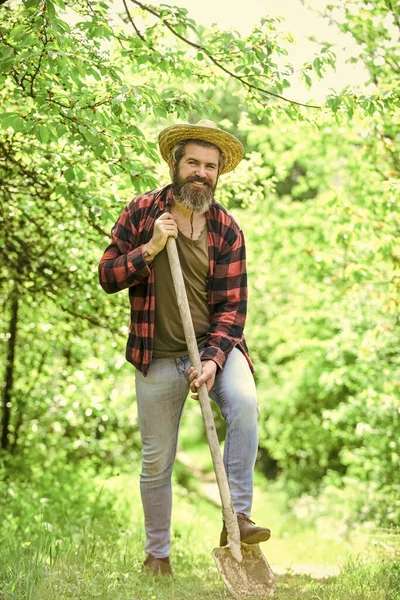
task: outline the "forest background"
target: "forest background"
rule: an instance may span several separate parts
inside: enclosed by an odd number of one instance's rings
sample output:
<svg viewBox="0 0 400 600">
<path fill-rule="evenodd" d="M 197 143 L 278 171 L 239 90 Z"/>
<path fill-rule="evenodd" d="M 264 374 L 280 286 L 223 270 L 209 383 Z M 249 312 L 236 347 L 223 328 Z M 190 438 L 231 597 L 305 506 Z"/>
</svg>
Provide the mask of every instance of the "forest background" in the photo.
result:
<svg viewBox="0 0 400 600">
<path fill-rule="evenodd" d="M 133 491 L 122 493 L 115 481 L 139 472 L 140 452 L 132 369 L 123 359 L 129 317 L 126 293 L 106 297 L 97 280 L 97 263 L 109 239 L 110 228 L 125 205 L 137 194 L 168 182 L 168 172 L 158 154 L 157 133 L 168 124 L 210 118 L 241 139 L 247 153 L 237 169 L 219 180 L 218 198 L 240 221 L 246 235 L 250 289 L 246 335 L 255 367 L 259 400 L 260 442 L 256 482 L 271 503 L 279 497 L 278 512 L 318 528 L 321 523 L 350 539 L 356 531 L 368 531 L 392 557 L 398 552 L 399 492 L 400 377 L 398 343 L 400 325 L 399 158 L 400 9 L 391 1 L 334 0 L 318 10 L 352 40 L 355 51 L 347 60 L 365 68 L 365 86 L 330 90 L 322 101 L 312 101 L 313 85 L 330 74 L 336 63 L 334 43 L 314 39 L 315 51 L 300 67 L 288 59 L 293 40 L 277 17 L 263 17 L 248 35 L 196 24 L 185 8 L 123 0 L 119 10 L 109 1 L 96 2 L 76 1 L 72 8 L 61 0 L 25 0 L 0 5 L 0 221 L 0 322 L 1 406 L 0 497 L 1 514 L 0 591 L 7 598 L 47 598 L 40 586 L 81 544 L 97 517 L 103 525 L 131 521 L 140 536 L 140 507 Z M 188 400 L 181 436 L 181 450 L 206 472 L 210 467 L 199 407 Z M 179 462 L 174 476 L 180 494 L 197 504 L 200 492 L 195 477 Z M 57 590 L 55 598 L 73 598 L 75 592 Z M 225 425 L 216 411 L 219 434 L 223 440 Z"/>
</svg>

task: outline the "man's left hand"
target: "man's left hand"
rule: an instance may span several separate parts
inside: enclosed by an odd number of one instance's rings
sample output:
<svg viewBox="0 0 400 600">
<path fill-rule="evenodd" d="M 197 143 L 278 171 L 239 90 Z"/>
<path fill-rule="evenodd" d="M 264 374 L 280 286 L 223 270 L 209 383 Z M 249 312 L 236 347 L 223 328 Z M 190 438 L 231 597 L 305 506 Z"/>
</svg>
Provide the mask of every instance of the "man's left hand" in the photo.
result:
<svg viewBox="0 0 400 600">
<path fill-rule="evenodd" d="M 198 376 L 198 373 L 192 366 L 189 370 L 190 390 L 195 393 L 190 397 L 198 401 L 198 394 L 196 393 L 199 387 L 204 383 L 206 384 L 208 393 L 211 390 L 214 384 L 217 369 L 217 365 L 213 360 L 209 360 L 202 362 L 202 372 L 200 376 Z"/>
</svg>

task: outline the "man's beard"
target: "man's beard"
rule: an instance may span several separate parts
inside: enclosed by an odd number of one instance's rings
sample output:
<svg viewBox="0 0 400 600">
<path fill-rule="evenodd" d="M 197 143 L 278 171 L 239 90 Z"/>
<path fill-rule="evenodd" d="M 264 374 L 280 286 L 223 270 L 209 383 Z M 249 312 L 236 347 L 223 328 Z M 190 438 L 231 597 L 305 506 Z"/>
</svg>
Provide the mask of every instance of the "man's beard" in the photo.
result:
<svg viewBox="0 0 400 600">
<path fill-rule="evenodd" d="M 216 188 L 216 184 L 214 187 L 208 181 L 203 178 L 192 176 L 182 180 L 179 175 L 176 167 L 173 176 L 172 188 L 175 197 L 182 206 L 187 209 L 201 214 L 205 213 L 214 202 L 214 192 Z M 201 182 L 205 185 L 198 187 L 191 183 L 195 181 Z"/>
</svg>

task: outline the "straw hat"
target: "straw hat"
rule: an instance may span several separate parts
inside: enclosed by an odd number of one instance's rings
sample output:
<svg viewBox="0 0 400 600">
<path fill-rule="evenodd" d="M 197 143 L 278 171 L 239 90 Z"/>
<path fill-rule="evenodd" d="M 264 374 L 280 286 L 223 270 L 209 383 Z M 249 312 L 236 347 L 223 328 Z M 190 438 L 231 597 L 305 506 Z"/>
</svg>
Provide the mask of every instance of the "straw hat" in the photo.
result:
<svg viewBox="0 0 400 600">
<path fill-rule="evenodd" d="M 226 173 L 232 170 L 236 167 L 243 157 L 244 150 L 242 145 L 238 139 L 229 133 L 219 129 L 215 123 L 209 120 L 202 119 L 196 124 L 181 124 L 170 126 L 161 131 L 158 138 L 161 154 L 164 160 L 168 163 L 170 159 L 170 153 L 174 146 L 180 141 L 187 139 L 197 139 L 209 142 L 215 145 L 221 150 L 225 157 L 225 164 L 221 174 Z"/>
</svg>

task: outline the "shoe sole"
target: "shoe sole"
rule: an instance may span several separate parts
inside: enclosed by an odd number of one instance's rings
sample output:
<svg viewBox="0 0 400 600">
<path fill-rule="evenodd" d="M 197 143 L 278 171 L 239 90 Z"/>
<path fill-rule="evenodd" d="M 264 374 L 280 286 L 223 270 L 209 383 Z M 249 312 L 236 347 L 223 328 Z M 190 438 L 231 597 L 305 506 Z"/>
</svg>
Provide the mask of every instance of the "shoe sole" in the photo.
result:
<svg viewBox="0 0 400 600">
<path fill-rule="evenodd" d="M 271 532 L 269 531 L 260 531 L 262 532 L 257 532 L 251 535 L 246 538 L 241 540 L 241 542 L 250 545 L 259 543 L 264 542 L 269 540 L 271 536 Z"/>
<path fill-rule="evenodd" d="M 241 543 L 244 543 L 248 545 L 256 544 L 270 540 L 271 534 L 270 530 L 265 531 L 264 529 L 264 531 L 256 532 L 249 536 L 245 539 L 241 539 Z M 220 539 L 220 547 L 222 547 L 226 546 L 228 542 L 222 543 L 225 541 Z"/>
</svg>

